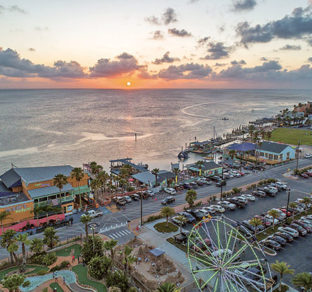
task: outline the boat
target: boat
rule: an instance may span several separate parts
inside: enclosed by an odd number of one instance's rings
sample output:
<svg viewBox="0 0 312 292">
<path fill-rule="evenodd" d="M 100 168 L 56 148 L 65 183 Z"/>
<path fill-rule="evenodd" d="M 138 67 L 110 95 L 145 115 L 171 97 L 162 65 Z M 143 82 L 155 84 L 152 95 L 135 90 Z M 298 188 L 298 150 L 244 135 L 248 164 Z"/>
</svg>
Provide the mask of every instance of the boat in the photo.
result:
<svg viewBox="0 0 312 292">
<path fill-rule="evenodd" d="M 188 152 L 186 151 L 182 151 L 178 154 L 178 158 L 181 160 L 185 160 L 188 159 Z"/>
<path fill-rule="evenodd" d="M 230 119 L 226 117 L 223 117 L 224 118 L 220 119 L 226 121 Z"/>
</svg>

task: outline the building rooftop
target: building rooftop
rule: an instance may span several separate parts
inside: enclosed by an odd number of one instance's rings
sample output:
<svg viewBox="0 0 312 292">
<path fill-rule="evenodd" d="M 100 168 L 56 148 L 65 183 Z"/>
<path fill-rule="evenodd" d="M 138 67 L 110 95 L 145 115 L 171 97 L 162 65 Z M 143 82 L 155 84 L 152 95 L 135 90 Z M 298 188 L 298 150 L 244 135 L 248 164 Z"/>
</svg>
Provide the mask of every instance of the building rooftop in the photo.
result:
<svg viewBox="0 0 312 292">
<path fill-rule="evenodd" d="M 14 193 L 7 189 L 5 185 L 1 182 L 0 183 L 0 206 L 4 206 L 19 203 L 29 201 L 29 200 L 25 194 L 21 193 Z"/>
<path fill-rule="evenodd" d="M 54 186 L 50 186 L 52 187 L 47 187 L 35 189 L 28 191 L 28 192 L 32 199 L 45 196 L 54 194 L 58 194 L 60 192 L 59 188 L 58 188 Z M 67 184 L 63 186 L 62 192 L 67 192 L 73 189 L 73 187 L 69 184 Z"/>
<path fill-rule="evenodd" d="M 18 168 L 12 168 L 6 172 L 0 177 L 3 182 L 6 186 L 6 187 L 10 188 L 16 184 L 22 179 L 27 185 L 30 183 L 45 181 L 53 179 L 57 174 L 62 174 L 66 176 L 70 176 L 72 171 L 73 167 L 69 165 L 64 165 L 62 166 L 54 166 L 40 167 Z"/>
<path fill-rule="evenodd" d="M 274 142 L 264 141 L 258 145 L 256 149 L 261 151 L 266 151 L 274 153 L 279 154 L 285 149 L 290 146 L 286 144 L 276 143 Z"/>
<path fill-rule="evenodd" d="M 220 168 L 223 166 L 217 164 L 213 161 L 203 161 L 203 163 L 201 167 L 201 168 L 203 171 L 210 170 Z M 198 165 L 195 162 L 194 164 L 190 164 L 186 166 L 187 168 L 192 169 L 190 168 L 194 169 L 198 169 L 198 170 L 200 169 Z"/>
</svg>

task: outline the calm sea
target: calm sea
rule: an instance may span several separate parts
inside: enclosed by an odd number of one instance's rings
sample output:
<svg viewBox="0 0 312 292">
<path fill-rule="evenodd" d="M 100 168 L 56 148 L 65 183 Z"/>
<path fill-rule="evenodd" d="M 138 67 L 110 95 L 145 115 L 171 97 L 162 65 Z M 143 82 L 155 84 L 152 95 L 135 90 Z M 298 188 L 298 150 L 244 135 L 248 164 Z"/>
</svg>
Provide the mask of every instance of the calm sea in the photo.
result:
<svg viewBox="0 0 312 292">
<path fill-rule="evenodd" d="M 10 167 L 12 163 L 18 167 L 68 164 L 79 166 L 84 162 L 95 160 L 108 168 L 108 161 L 112 159 L 130 157 L 136 162 L 148 163 L 152 167 L 169 169 L 170 162 L 176 162 L 179 150 L 196 137 L 201 140 L 213 137 L 213 126 L 219 135 L 252 120 L 263 117 L 269 117 L 279 112 L 282 108 L 310 100 L 312 96 L 312 90 L 72 90 L 71 90 L 0 90 L 0 170 L 4 171 Z M 228 121 L 221 120 L 222 117 L 228 117 Z M 137 132 L 137 142 L 133 137 Z"/>
</svg>

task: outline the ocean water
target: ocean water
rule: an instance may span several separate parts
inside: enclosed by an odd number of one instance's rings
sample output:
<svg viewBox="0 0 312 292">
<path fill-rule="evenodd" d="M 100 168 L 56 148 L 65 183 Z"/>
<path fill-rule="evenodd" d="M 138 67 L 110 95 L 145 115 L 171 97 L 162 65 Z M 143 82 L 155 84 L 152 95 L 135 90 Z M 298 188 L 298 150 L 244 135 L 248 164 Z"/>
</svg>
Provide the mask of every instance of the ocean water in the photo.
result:
<svg viewBox="0 0 312 292">
<path fill-rule="evenodd" d="M 312 99 L 312 90 L 184 90 L 177 90 L 0 90 L 0 172 L 9 169 L 12 163 L 18 167 L 70 164 L 79 167 L 82 163 L 94 160 L 108 168 L 110 159 L 130 157 L 136 162 L 148 163 L 151 168 L 156 167 L 169 170 L 170 162 L 177 162 L 177 154 L 185 144 L 194 141 L 194 137 L 200 140 L 212 138 L 214 126 L 218 135 L 229 132 L 234 128 L 258 118 L 272 116 L 285 107 L 290 107 L 299 102 L 304 102 Z M 221 120 L 222 117 L 228 117 L 228 121 Z M 137 142 L 133 137 L 137 132 Z"/>
</svg>

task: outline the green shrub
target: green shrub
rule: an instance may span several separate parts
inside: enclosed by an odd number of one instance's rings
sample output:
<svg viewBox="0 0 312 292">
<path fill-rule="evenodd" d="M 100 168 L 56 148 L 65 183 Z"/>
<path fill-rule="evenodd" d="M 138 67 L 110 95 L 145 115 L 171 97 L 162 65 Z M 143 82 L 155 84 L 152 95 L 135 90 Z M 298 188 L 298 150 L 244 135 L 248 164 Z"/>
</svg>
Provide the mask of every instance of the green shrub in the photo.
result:
<svg viewBox="0 0 312 292">
<path fill-rule="evenodd" d="M 168 222 L 168 227 L 166 222 L 160 222 L 162 223 L 158 223 L 154 225 L 154 228 L 159 232 L 163 233 L 176 232 L 178 229 L 178 227 L 170 222 Z"/>
<path fill-rule="evenodd" d="M 200 207 L 202 205 L 202 201 L 200 201 L 193 206 L 197 207 Z"/>
<path fill-rule="evenodd" d="M 48 273 L 46 270 L 39 270 L 37 273 L 38 276 L 40 276 L 44 275 Z"/>
<path fill-rule="evenodd" d="M 22 286 L 23 287 L 28 287 L 30 284 L 30 280 L 29 282 L 28 280 L 24 282 Z"/>
<path fill-rule="evenodd" d="M 66 268 L 70 265 L 69 261 L 62 261 L 60 265 L 61 269 L 65 269 Z"/>
<path fill-rule="evenodd" d="M 232 189 L 232 192 L 235 194 L 237 194 L 241 192 L 241 189 L 240 188 L 236 188 L 236 187 Z"/>
<path fill-rule="evenodd" d="M 46 254 L 43 258 L 42 264 L 47 265 L 45 266 L 49 266 L 56 262 L 57 258 L 56 254 L 54 252 Z"/>
<path fill-rule="evenodd" d="M 151 215 L 153 216 L 149 216 L 145 222 L 151 222 L 155 221 L 159 219 L 162 219 L 164 217 L 160 215 Z"/>
</svg>

